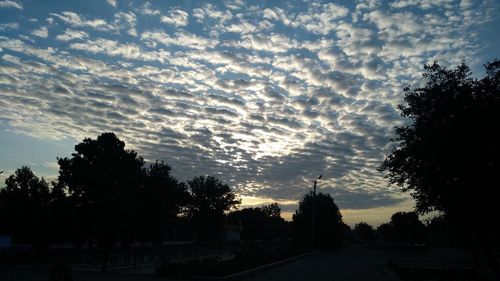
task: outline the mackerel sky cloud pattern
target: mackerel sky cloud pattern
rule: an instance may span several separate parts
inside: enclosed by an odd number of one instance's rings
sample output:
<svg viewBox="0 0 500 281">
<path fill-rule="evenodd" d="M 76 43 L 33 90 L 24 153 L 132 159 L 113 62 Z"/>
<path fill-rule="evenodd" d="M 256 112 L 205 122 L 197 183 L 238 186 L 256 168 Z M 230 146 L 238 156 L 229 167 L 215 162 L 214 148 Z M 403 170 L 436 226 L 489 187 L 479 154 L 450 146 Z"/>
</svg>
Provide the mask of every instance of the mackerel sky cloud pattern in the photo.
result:
<svg viewBox="0 0 500 281">
<path fill-rule="evenodd" d="M 393 206 L 413 206 L 408 196 L 389 186 L 376 169 L 390 148 L 389 144 L 394 126 L 404 124 L 394 106 L 402 101 L 402 88 L 421 79 L 423 65 L 436 60 L 445 65 L 453 65 L 463 60 L 479 69 L 481 64 L 499 55 L 491 31 L 499 28 L 499 5 L 497 1 L 410 0 L 390 1 L 191 1 L 28 1 L 1 0 L 0 5 L 0 124 L 3 135 L 15 134 L 56 143 L 67 140 L 74 144 L 85 137 L 95 137 L 104 131 L 113 131 L 148 161 L 163 160 L 174 167 L 174 175 L 183 181 L 201 174 L 214 175 L 230 183 L 247 204 L 256 204 L 278 200 L 287 212 L 295 208 L 294 202 L 310 188 L 313 179 L 323 173 L 320 189 L 333 195 L 340 207 L 355 216 L 357 210 L 384 210 Z M 51 164 L 59 154 L 32 164 L 46 167 L 45 176 L 57 175 L 57 167 Z"/>
</svg>

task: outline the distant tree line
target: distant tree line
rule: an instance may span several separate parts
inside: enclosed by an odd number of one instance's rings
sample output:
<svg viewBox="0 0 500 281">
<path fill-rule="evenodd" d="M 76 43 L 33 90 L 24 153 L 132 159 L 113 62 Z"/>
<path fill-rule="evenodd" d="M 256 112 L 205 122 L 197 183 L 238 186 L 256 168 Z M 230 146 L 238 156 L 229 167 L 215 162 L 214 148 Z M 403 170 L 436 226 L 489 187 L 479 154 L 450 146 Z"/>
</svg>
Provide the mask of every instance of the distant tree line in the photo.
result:
<svg viewBox="0 0 500 281">
<path fill-rule="evenodd" d="M 1 232 L 13 235 L 14 242 L 32 244 L 38 247 L 57 242 L 71 242 L 78 247 L 87 242 L 90 248 L 95 241 L 102 248 L 108 248 L 118 243 L 125 245 L 135 242 L 143 242 L 160 243 L 165 240 L 175 239 L 177 228 L 187 219 L 200 240 L 210 240 L 221 234 L 226 212 L 236 207 L 239 203 L 230 187 L 212 176 L 198 176 L 185 183 L 180 182 L 171 175 L 171 167 L 159 161 L 146 166 L 144 160 L 134 151 L 125 149 L 125 143 L 117 138 L 114 133 L 104 133 L 93 139 L 88 138 L 75 146 L 75 151 L 70 158 L 58 158 L 59 170 L 58 180 L 49 185 L 44 179 L 40 179 L 27 167 L 20 168 L 6 179 L 4 188 L 0 189 L 0 214 Z"/>
<path fill-rule="evenodd" d="M 429 236 L 431 232 L 428 226 L 423 223 L 415 212 L 397 212 L 392 215 L 389 222 L 383 223 L 375 229 L 374 227 L 365 222 L 356 223 L 353 229 L 353 233 L 356 239 L 367 242 L 378 241 L 395 242 L 409 244 L 416 244 L 429 243 Z"/>
<path fill-rule="evenodd" d="M 260 207 L 255 207 L 245 208 L 241 210 L 237 210 L 228 214 L 227 219 L 228 223 L 241 226 L 241 238 L 245 240 L 263 240 L 284 239 L 288 238 L 291 231 L 291 225 L 284 220 L 281 216 L 281 210 L 277 202 Z"/>
<path fill-rule="evenodd" d="M 95 139 L 87 138 L 75 146 L 75 152 L 68 158 L 58 158 L 59 172 L 57 180 L 50 183 L 36 176 L 28 166 L 21 167 L 6 179 L 4 188 L 0 189 L 0 234 L 12 235 L 14 243 L 30 244 L 38 248 L 46 247 L 52 243 L 71 243 L 76 247 L 109 249 L 117 245 L 125 247 L 134 243 L 146 243 L 159 244 L 167 240 L 194 240 L 202 242 L 218 241 L 224 238 L 224 224 L 230 224 L 238 229 L 242 239 L 253 240 L 294 239 L 306 243 L 327 245 L 339 244 L 342 230 L 346 228 L 339 210 L 330 195 L 321 193 L 315 196 L 306 193 L 294 215 L 292 224 L 281 217 L 281 208 L 275 203 L 260 207 L 236 209 L 240 202 L 230 187 L 216 178 L 209 176 L 197 176 L 183 184 L 171 175 L 171 167 L 163 162 L 157 161 L 148 165 L 135 151 L 125 149 L 125 144 L 113 133 L 103 133 Z M 311 221 L 312 203 L 314 199 L 316 203 L 315 237 L 311 237 L 312 226 Z"/>
</svg>

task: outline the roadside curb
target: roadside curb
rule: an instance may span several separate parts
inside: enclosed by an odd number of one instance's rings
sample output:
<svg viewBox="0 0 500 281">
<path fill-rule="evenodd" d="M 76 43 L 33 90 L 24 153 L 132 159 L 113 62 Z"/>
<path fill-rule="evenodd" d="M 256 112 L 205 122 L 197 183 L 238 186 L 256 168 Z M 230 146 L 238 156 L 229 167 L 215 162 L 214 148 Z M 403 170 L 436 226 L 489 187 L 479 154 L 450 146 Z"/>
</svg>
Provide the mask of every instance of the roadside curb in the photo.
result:
<svg viewBox="0 0 500 281">
<path fill-rule="evenodd" d="M 385 266 L 384 269 L 385 272 L 389 277 L 392 281 L 403 281 L 398 275 L 387 266 Z"/>
<path fill-rule="evenodd" d="M 260 266 L 239 272 L 233 274 L 220 277 L 190 276 L 185 276 L 191 280 L 216 281 L 230 281 L 240 279 L 272 268 L 277 267 L 283 264 L 297 260 L 305 257 L 319 252 L 315 250 L 310 252 L 309 252 L 296 256 L 281 260 L 271 263 Z"/>
<path fill-rule="evenodd" d="M 242 278 L 271 268 L 276 267 L 289 262 L 297 260 L 310 255 L 314 254 L 318 252 L 317 250 L 309 252 L 293 257 L 271 263 L 254 268 L 244 271 L 229 275 L 215 279 L 216 280 L 223 281 L 227 281 L 234 280 L 238 278 Z"/>
</svg>

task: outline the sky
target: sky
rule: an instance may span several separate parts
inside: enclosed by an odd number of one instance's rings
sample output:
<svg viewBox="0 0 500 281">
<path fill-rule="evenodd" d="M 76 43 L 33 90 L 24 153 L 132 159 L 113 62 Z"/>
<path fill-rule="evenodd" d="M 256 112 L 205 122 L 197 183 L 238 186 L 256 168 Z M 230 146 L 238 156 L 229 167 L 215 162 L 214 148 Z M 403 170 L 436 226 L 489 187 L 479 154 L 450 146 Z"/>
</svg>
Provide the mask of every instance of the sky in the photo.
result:
<svg viewBox="0 0 500 281">
<path fill-rule="evenodd" d="M 389 185 L 377 168 L 390 150 L 394 127 L 406 124 L 395 107 L 404 100 L 403 87 L 422 83 L 423 65 L 435 61 L 450 68 L 463 60 L 480 76 L 483 64 L 499 56 L 500 4 L 496 0 L 474 1 L 470 0 L 322 1 L 140 1 L 118 0 L 60 1 L 0 0 L 0 158 L 1 182 L 17 168 L 27 164 L 40 176 L 55 180 L 58 172 L 56 157 L 70 157 L 76 144 L 87 137 L 94 138 L 102 132 L 115 132 L 126 144 L 126 148 L 135 150 L 148 161 L 162 160 L 172 166 L 174 176 L 183 182 L 201 174 L 216 176 L 233 187 L 245 207 L 274 202 L 280 203 L 285 217 L 289 218 L 303 195 L 311 189 L 314 179 L 323 174 L 317 189 L 333 196 L 348 224 L 364 221 L 376 225 L 388 220 L 393 212 L 413 209 L 414 202 L 396 187 Z"/>
</svg>

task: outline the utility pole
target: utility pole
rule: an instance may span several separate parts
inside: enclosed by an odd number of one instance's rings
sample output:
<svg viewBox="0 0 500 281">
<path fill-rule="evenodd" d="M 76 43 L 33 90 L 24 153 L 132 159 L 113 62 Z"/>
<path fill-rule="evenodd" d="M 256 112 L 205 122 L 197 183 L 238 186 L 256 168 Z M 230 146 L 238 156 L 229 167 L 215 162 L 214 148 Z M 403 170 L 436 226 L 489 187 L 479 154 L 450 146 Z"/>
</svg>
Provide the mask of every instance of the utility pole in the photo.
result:
<svg viewBox="0 0 500 281">
<path fill-rule="evenodd" d="M 311 247 L 315 247 L 315 242 L 314 244 L 315 238 L 315 222 L 316 204 L 316 191 L 317 181 L 318 180 L 322 178 L 322 175 L 320 175 L 317 180 L 316 180 L 314 180 L 313 189 L 313 206 L 312 210 L 311 227 Z"/>
</svg>

